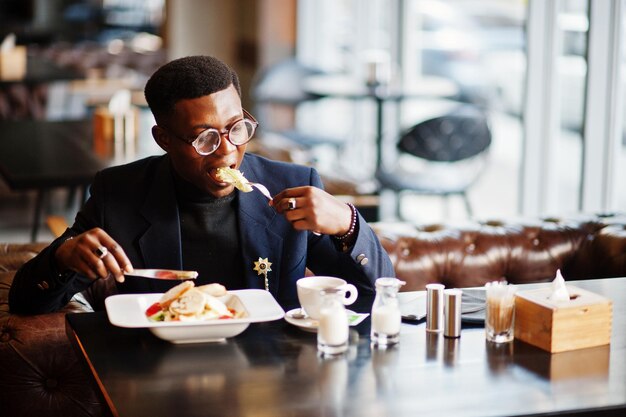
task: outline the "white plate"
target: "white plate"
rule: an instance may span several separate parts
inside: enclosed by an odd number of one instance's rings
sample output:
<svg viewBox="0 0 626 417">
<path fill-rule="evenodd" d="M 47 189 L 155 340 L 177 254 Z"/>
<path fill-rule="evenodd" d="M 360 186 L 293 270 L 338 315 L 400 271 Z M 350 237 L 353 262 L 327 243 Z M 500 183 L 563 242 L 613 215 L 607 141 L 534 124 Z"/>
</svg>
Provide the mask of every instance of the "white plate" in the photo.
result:
<svg viewBox="0 0 626 417">
<path fill-rule="evenodd" d="M 145 315 L 146 309 L 161 298 L 162 294 L 158 293 L 144 294 L 125 294 L 110 296 L 105 301 L 106 309 L 110 323 L 118 327 L 135 328 L 147 328 L 159 338 L 175 343 L 192 343 L 222 341 L 226 338 L 236 336 L 245 330 L 250 323 L 277 320 L 284 316 L 284 311 L 268 291 L 256 289 L 229 291 L 227 295 L 219 298 L 228 306 L 245 312 L 243 318 L 185 322 L 151 322 Z"/>
<path fill-rule="evenodd" d="M 296 308 L 287 312 L 284 317 L 287 322 L 302 329 L 303 330 L 316 333 L 319 325 L 318 320 L 313 319 L 309 317 L 301 318 L 294 318 L 292 314 L 298 314 L 301 310 L 300 308 Z M 346 310 L 350 326 L 355 326 L 362 322 L 370 314 L 364 313 L 357 313 L 351 310 Z"/>
<path fill-rule="evenodd" d="M 411 291 L 409 292 L 402 292 L 398 293 L 399 307 L 402 315 L 410 315 L 415 316 L 418 320 L 423 319 L 426 315 L 426 291 Z"/>
</svg>

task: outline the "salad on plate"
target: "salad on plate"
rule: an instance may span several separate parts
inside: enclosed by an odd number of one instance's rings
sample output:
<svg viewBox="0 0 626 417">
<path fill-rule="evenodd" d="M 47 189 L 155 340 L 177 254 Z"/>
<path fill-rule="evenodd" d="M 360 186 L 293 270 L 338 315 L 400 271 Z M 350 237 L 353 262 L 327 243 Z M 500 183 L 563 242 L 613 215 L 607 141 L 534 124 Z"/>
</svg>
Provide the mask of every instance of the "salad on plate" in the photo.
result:
<svg viewBox="0 0 626 417">
<path fill-rule="evenodd" d="M 220 298 L 227 295 L 227 289 L 222 285 L 217 283 L 195 286 L 194 281 L 184 281 L 164 293 L 159 300 L 148 307 L 145 312 L 146 317 L 151 321 L 156 322 L 191 321 L 201 321 L 225 319 L 241 318 L 245 315 L 245 311 L 239 311 L 226 305 Z"/>
</svg>

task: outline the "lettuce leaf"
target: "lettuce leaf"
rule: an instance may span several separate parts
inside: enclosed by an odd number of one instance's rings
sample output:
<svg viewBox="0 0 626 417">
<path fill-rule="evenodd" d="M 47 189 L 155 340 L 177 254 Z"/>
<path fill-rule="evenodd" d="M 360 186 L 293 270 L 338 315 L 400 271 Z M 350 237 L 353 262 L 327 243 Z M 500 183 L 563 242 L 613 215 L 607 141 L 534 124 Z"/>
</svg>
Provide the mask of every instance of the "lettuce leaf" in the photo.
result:
<svg viewBox="0 0 626 417">
<path fill-rule="evenodd" d="M 253 189 L 247 180 L 239 170 L 226 167 L 221 167 L 217 169 L 217 175 L 219 179 L 227 183 L 232 184 L 238 189 L 243 192 L 251 192 Z"/>
</svg>

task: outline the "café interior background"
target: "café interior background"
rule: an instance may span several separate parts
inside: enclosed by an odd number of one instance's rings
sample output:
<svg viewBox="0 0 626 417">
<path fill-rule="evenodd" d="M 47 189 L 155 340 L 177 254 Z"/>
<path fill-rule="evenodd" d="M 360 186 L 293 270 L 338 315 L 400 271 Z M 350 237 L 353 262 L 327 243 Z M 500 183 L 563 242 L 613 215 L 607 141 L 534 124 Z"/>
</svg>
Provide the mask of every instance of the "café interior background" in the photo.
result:
<svg viewBox="0 0 626 417">
<path fill-rule="evenodd" d="M 575 213 L 625 211 L 626 205 L 626 133 L 623 126 L 626 64 L 623 52 L 626 36 L 623 26 L 626 14 L 624 1 L 588 2 L 584 0 L 269 0 L 0 0 L 0 37 L 15 32 L 19 44 L 27 45 L 29 51 L 55 59 L 60 66 L 80 63 L 85 79 L 82 84 L 60 83 L 48 87 L 48 106 L 41 117 L 52 120 L 92 117 L 89 99 L 106 97 L 116 85 L 128 85 L 140 92 L 155 63 L 191 54 L 210 54 L 220 57 L 236 69 L 242 81 L 244 107 L 254 113 L 261 110 L 251 91 L 267 69 L 289 58 L 328 74 L 342 74 L 365 82 L 372 57 L 386 66 L 386 82 L 405 86 L 431 76 L 453 85 L 455 94 L 416 96 L 384 104 L 383 144 L 392 152 L 385 164 L 412 164 L 411 159 L 393 159 L 396 139 L 406 129 L 427 118 L 443 115 L 462 103 L 470 104 L 486 114 L 492 135 L 487 161 L 468 193 L 475 219 L 560 215 Z M 347 97 L 325 97 L 280 115 L 287 120 L 272 120 L 311 134 L 341 136 L 343 146 L 325 145 L 298 148 L 297 160 L 316 165 L 320 172 L 358 182 L 366 189 L 375 189 L 376 154 L 375 135 L 376 110 L 372 100 Z M 0 241 L 28 241 L 34 195 L 29 192 L 14 193 L 0 180 Z M 406 194 L 401 200 L 401 219 L 418 223 L 464 220 L 469 217 L 461 200 L 452 196 L 446 208 L 442 198 Z M 61 213 L 71 223 L 79 202 L 67 209 L 65 189 L 56 191 L 46 204 L 46 213 Z M 146 152 L 160 152 L 150 137 L 151 117 L 145 108 L 141 111 L 139 136 Z M 379 220 L 397 220 L 393 193 L 381 193 Z M 599 122 L 589 116 L 594 96 L 605 106 Z M 117 59 L 128 51 L 143 57 L 144 67 Z M 610 39 L 608 51 L 601 51 L 602 35 Z M 277 139 L 260 130 L 257 141 Z M 42 232 L 40 240 L 51 238 Z"/>
</svg>

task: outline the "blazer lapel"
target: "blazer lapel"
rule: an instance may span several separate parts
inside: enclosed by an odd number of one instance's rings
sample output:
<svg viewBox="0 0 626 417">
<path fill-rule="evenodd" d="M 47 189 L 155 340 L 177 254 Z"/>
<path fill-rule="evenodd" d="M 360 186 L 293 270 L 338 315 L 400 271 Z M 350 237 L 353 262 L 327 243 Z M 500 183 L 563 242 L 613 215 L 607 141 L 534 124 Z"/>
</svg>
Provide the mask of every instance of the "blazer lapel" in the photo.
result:
<svg viewBox="0 0 626 417">
<path fill-rule="evenodd" d="M 268 200 L 257 190 L 247 193 L 239 192 L 239 226 L 245 277 L 249 288 L 265 288 L 265 275 L 254 269 L 257 263 L 262 260 L 269 261 L 271 270 L 267 274 L 270 292 L 274 297 L 278 296 L 280 270 L 281 266 L 279 262 L 283 248 L 283 238 L 272 230 L 272 223 L 277 215 L 276 211 L 268 205 Z M 245 158 L 240 168 L 249 180 L 254 181 L 259 180 L 254 174 L 253 166 L 252 168 Z"/>
<path fill-rule="evenodd" d="M 179 215 L 176 200 L 176 195 L 169 165 L 169 158 L 164 157 L 153 180 L 151 181 L 150 188 L 143 206 L 140 211 L 150 225 L 139 239 L 139 247 L 146 266 L 153 268 L 161 268 L 178 269 L 182 268 L 181 240 L 179 222 Z"/>
</svg>

